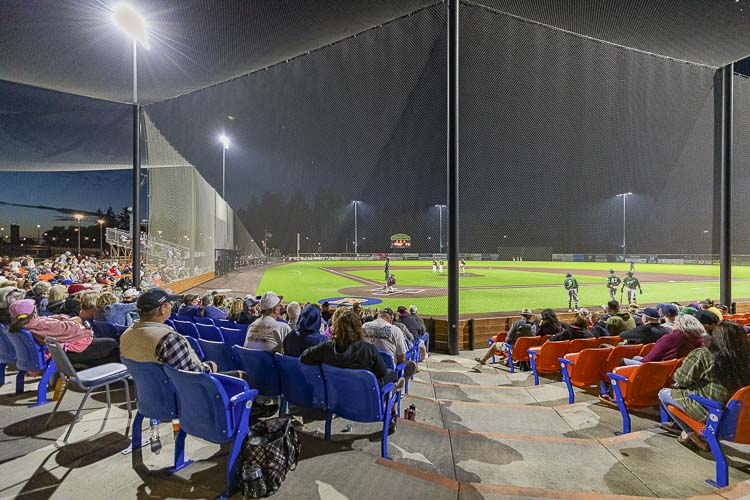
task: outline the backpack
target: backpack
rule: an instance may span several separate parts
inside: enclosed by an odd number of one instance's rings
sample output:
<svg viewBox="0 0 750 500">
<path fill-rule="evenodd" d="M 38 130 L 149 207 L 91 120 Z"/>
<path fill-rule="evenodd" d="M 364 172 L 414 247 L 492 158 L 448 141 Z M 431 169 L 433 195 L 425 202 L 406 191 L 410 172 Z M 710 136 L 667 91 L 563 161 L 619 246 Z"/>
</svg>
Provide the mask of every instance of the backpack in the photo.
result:
<svg viewBox="0 0 750 500">
<path fill-rule="evenodd" d="M 282 483 L 286 477 L 288 471 L 296 469 L 300 451 L 300 441 L 289 417 L 270 419 L 258 422 L 251 427 L 249 433 L 242 446 L 237 469 L 237 479 L 244 498 L 256 498 L 270 496 L 280 489 Z"/>
</svg>

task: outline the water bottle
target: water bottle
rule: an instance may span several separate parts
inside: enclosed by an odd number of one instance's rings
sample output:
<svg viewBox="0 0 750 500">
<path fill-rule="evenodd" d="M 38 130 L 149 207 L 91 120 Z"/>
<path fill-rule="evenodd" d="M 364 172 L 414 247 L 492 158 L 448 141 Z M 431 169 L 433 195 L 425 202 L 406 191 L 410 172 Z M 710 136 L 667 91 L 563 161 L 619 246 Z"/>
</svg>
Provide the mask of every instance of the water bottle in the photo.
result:
<svg viewBox="0 0 750 500">
<path fill-rule="evenodd" d="M 258 498 L 265 497 L 268 492 L 264 481 L 263 480 L 263 474 L 261 468 L 249 463 L 244 463 L 242 469 L 242 474 L 243 498 Z"/>
<path fill-rule="evenodd" d="M 411 404 L 409 407 L 409 420 L 416 421 L 416 408 L 415 404 Z"/>
<path fill-rule="evenodd" d="M 175 438 L 178 434 L 180 430 L 180 423 L 179 419 L 173 419 L 172 422 L 173 434 Z"/>
<path fill-rule="evenodd" d="M 153 453 L 157 454 L 161 451 L 162 445 L 160 440 L 159 429 L 159 420 L 155 419 L 150 419 L 150 448 Z"/>
</svg>

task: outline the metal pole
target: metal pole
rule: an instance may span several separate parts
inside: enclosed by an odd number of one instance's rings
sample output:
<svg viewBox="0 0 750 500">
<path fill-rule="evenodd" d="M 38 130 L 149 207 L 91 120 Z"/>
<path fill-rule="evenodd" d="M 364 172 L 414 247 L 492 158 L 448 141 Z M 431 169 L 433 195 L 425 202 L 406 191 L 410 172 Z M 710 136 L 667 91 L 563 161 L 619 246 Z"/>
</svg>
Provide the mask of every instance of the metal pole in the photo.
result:
<svg viewBox="0 0 750 500">
<path fill-rule="evenodd" d="M 720 180 L 721 190 L 720 225 L 720 302 L 730 307 L 732 299 L 732 288 L 731 284 L 732 274 L 731 217 L 731 203 L 732 199 L 731 184 L 733 145 L 733 64 L 730 63 L 719 70 L 721 85 L 721 108 L 718 112 L 720 123 L 720 130 L 721 152 L 720 156 L 721 166 L 721 176 Z"/>
<path fill-rule="evenodd" d="M 226 200 L 225 195 L 225 168 L 226 152 L 226 148 L 223 144 L 222 147 L 222 196 L 223 200 Z"/>
<path fill-rule="evenodd" d="M 459 0 L 451 0 L 449 5 L 448 34 L 448 136 L 448 201 L 447 205 L 448 219 L 448 346 L 449 354 L 456 356 L 459 352 L 459 270 L 458 266 L 459 246 L 459 97 Z"/>
<path fill-rule="evenodd" d="M 354 249 L 355 257 L 358 257 L 358 234 L 357 207 L 358 203 L 356 200 L 354 203 Z"/>
<path fill-rule="evenodd" d="M 439 253 L 441 253 L 442 255 L 443 249 L 443 244 L 442 223 L 442 206 L 438 206 L 439 210 Z"/>
<path fill-rule="evenodd" d="M 623 259 L 625 258 L 626 252 L 626 200 L 627 196 L 628 195 L 624 194 L 622 195 L 623 199 L 623 241 L 622 245 Z"/>
<path fill-rule="evenodd" d="M 297 260 L 299 260 L 300 248 L 300 233 L 297 233 L 296 238 L 296 254 Z"/>
<path fill-rule="evenodd" d="M 138 103 L 137 84 L 137 41 L 133 39 L 133 157 L 132 222 L 131 226 L 132 232 L 132 279 L 134 288 L 140 288 L 141 279 L 140 272 L 140 222 L 141 218 L 140 209 L 140 178 L 141 174 L 140 139 L 140 115 L 141 109 Z"/>
<path fill-rule="evenodd" d="M 103 257 L 103 224 L 99 224 L 100 226 L 100 258 Z"/>
<path fill-rule="evenodd" d="M 78 227 L 77 234 L 77 255 L 81 255 L 81 239 L 80 234 L 81 236 L 80 222 L 80 218 L 77 218 L 77 223 Z"/>
</svg>

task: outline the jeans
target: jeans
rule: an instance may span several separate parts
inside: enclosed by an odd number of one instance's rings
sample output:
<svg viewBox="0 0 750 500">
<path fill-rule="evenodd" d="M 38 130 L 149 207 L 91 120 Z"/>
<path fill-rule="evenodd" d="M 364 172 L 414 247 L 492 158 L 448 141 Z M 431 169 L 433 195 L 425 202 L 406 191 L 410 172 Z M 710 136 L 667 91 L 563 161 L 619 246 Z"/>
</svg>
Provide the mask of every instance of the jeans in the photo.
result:
<svg viewBox="0 0 750 500">
<path fill-rule="evenodd" d="M 642 363 L 643 357 L 639 356 L 634 356 L 632 359 L 628 358 L 623 358 L 622 362 L 623 366 L 634 366 L 641 365 Z"/>
<path fill-rule="evenodd" d="M 664 388 L 659 391 L 658 395 L 662 408 L 668 413 L 671 418 L 681 429 L 687 433 L 693 433 L 695 431 L 668 410 L 668 404 L 674 406 L 684 411 L 684 407 L 674 400 L 671 394 L 672 388 Z"/>
</svg>

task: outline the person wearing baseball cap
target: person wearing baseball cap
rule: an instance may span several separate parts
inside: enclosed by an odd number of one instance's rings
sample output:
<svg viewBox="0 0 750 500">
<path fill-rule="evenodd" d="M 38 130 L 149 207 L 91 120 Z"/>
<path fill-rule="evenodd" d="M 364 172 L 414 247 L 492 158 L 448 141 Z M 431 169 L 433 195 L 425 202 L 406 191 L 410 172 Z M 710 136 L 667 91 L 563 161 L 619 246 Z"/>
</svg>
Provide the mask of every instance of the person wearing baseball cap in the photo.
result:
<svg viewBox="0 0 750 500">
<path fill-rule="evenodd" d="M 536 335 L 536 326 L 532 321 L 533 313 L 531 309 L 527 308 L 523 308 L 520 312 L 521 318 L 512 324 L 504 342 L 494 342 L 483 357 L 474 359 L 481 365 L 485 365 L 488 360 L 494 355 L 498 355 L 505 352 L 505 346 L 514 344 L 518 338 L 532 336 Z"/>
<path fill-rule="evenodd" d="M 257 307 L 260 301 L 261 296 L 246 295 L 243 301 L 243 308 L 235 320 L 238 324 L 251 324 L 256 321 L 259 317 L 257 314 Z"/>
<path fill-rule="evenodd" d="M 664 323 L 661 324 L 666 328 L 671 331 L 675 328 L 675 323 L 676 319 L 679 314 L 679 310 L 677 306 L 673 304 L 665 304 L 661 310 L 664 318 Z"/>
<path fill-rule="evenodd" d="M 703 326 L 709 335 L 713 332 L 714 328 L 720 323 L 721 319 L 715 314 L 709 310 L 705 309 L 701 309 L 695 313 L 695 317 Z"/>
<path fill-rule="evenodd" d="M 661 325 L 658 310 L 650 307 L 643 310 L 641 319 L 643 324 L 633 329 L 620 333 L 620 337 L 629 344 L 646 344 L 655 342 L 664 335 L 669 334 L 669 330 Z"/>
<path fill-rule="evenodd" d="M 283 296 L 279 296 L 271 290 L 261 296 L 258 306 L 261 316 L 248 327 L 247 334 L 244 347 L 259 350 L 270 352 L 282 352 L 285 337 L 290 333 L 291 329 L 288 324 L 277 320 L 280 312 Z"/>
<path fill-rule="evenodd" d="M 95 338 L 92 330 L 83 326 L 79 317 L 71 318 L 64 315 L 58 315 L 39 317 L 34 299 L 22 299 L 10 305 L 10 313 L 12 320 L 10 328 L 11 333 L 19 332 L 24 329 L 30 332 L 34 338 L 40 345 L 44 345 L 46 338 L 55 338 L 62 344 L 71 362 L 89 368 L 109 363 L 119 362 L 120 353 L 116 340 L 108 338 Z"/>
</svg>

